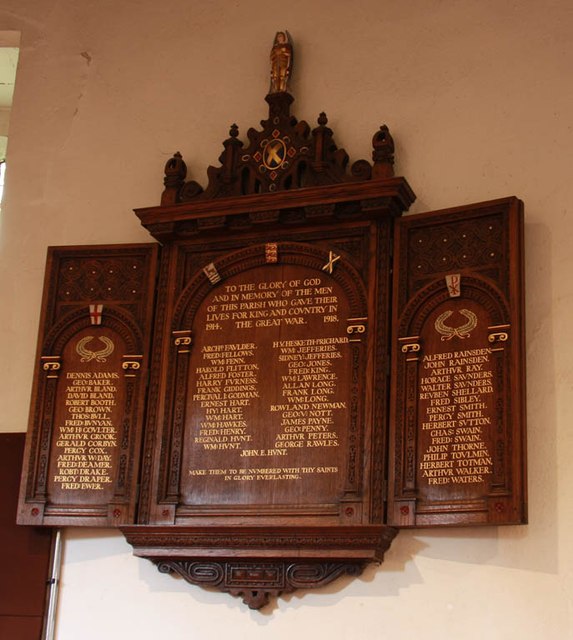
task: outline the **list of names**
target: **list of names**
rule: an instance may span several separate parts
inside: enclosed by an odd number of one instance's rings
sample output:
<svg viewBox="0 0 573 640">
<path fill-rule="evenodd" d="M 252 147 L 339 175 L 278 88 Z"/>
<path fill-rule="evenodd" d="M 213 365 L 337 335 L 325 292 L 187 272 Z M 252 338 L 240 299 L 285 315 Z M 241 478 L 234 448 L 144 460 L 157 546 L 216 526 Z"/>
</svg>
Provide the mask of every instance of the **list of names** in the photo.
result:
<svg viewBox="0 0 573 640">
<path fill-rule="evenodd" d="M 485 431 L 491 426 L 491 419 L 488 414 L 488 402 L 493 393 L 493 371 L 491 367 L 491 348 L 479 348 L 424 355 L 419 388 L 419 397 L 421 408 L 421 427 L 427 446 L 422 453 L 419 468 L 422 477 L 430 485 L 444 485 L 480 483 L 493 472 L 493 463 L 486 441 Z"/>
<path fill-rule="evenodd" d="M 57 427 L 56 451 L 57 449 L 56 470 L 53 481 L 61 490 L 79 490 L 102 491 L 112 482 L 112 467 L 113 453 L 117 446 L 117 428 L 112 419 L 112 413 L 116 404 L 118 372 L 81 372 L 66 372 L 65 379 L 65 419 Z"/>
</svg>

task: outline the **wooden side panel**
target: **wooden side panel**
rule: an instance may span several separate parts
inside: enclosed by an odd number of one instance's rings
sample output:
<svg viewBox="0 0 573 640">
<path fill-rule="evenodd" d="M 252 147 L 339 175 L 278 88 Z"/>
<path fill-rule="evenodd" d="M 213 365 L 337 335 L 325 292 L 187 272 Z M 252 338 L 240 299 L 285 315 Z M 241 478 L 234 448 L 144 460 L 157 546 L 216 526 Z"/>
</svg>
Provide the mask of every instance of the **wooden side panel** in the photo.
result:
<svg viewBox="0 0 573 640">
<path fill-rule="evenodd" d="M 397 222 L 395 241 L 395 263 L 393 309 L 390 469 L 388 522 L 400 526 L 416 526 L 525 523 L 526 519 L 525 442 L 525 397 L 523 291 L 523 205 L 516 197 L 443 211 L 406 217 Z"/>
<path fill-rule="evenodd" d="M 145 244 L 96 247 L 64 247 L 49 249 L 30 423 L 22 481 L 18 521 L 22 524 L 112 526 L 134 522 L 151 329 L 158 245 Z"/>
</svg>

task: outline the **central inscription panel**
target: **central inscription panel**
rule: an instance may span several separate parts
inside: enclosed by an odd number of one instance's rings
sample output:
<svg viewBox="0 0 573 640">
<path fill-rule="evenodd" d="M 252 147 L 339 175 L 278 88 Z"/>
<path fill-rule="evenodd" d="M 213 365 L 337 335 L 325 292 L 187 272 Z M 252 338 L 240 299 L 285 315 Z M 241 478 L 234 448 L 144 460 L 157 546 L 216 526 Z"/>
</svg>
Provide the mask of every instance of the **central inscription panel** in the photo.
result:
<svg viewBox="0 0 573 640">
<path fill-rule="evenodd" d="M 182 471 L 182 502 L 187 505 L 224 504 L 292 504 L 333 503 L 339 500 L 344 490 L 347 452 L 352 366 L 348 328 L 349 306 L 341 286 L 330 274 L 298 265 L 270 265 L 244 271 L 217 284 L 202 302 L 195 317 L 190 359 Z"/>
</svg>

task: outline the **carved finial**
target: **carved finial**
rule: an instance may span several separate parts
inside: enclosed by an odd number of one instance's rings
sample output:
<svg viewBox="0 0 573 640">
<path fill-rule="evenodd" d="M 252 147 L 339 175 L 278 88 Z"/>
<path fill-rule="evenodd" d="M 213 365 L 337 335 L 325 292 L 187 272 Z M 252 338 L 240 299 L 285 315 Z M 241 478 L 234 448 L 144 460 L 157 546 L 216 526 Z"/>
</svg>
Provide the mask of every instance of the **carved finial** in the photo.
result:
<svg viewBox="0 0 573 640">
<path fill-rule="evenodd" d="M 219 159 L 223 166 L 223 170 L 221 175 L 223 182 L 228 184 L 233 182 L 236 177 L 236 172 L 239 152 L 243 144 L 238 138 L 239 130 L 237 125 L 234 124 L 230 126 L 229 137 L 223 143 L 224 151 Z"/>
<path fill-rule="evenodd" d="M 330 153 L 334 152 L 336 147 L 332 141 L 332 130 L 326 126 L 328 120 L 325 113 L 321 112 L 317 121 L 319 126 L 312 131 L 312 135 L 314 139 L 314 152 L 315 170 L 319 172 L 321 171 L 321 163 L 327 160 Z"/>
<path fill-rule="evenodd" d="M 162 195 L 161 204 L 164 205 L 175 204 L 178 190 L 184 183 L 185 178 L 187 174 L 187 168 L 180 152 L 176 152 L 166 163 L 164 171 L 165 172 L 164 183 L 165 189 Z"/>
<path fill-rule="evenodd" d="M 176 177 L 184 179 L 186 175 L 187 169 L 185 162 L 183 161 L 181 153 L 178 150 L 167 162 L 165 166 L 165 174 L 166 178 Z"/>
<path fill-rule="evenodd" d="M 386 125 L 382 125 L 372 138 L 373 150 L 372 156 L 374 163 L 372 178 L 376 179 L 383 179 L 393 177 L 394 173 L 393 167 L 394 163 L 394 143 L 392 138 Z"/>
<path fill-rule="evenodd" d="M 275 93 L 286 92 L 288 87 L 288 82 L 292 71 L 293 57 L 293 49 L 288 31 L 280 31 L 276 33 L 272 49 L 270 54 L 271 68 L 271 81 L 269 93 L 271 94 Z"/>
</svg>

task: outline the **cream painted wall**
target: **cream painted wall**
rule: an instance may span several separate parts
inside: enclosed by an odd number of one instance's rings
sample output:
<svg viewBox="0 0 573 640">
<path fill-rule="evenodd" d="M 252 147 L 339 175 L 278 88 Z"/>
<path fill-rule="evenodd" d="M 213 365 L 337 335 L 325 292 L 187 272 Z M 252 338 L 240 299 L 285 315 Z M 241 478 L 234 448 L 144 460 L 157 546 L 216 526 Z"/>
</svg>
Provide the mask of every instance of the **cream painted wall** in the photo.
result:
<svg viewBox="0 0 573 640">
<path fill-rule="evenodd" d="M 302 1 L 271 3 L 258 0 L 173 0 L 163 3 L 145 0 L 4 0 L 0 9 L 0 28 L 23 33 L 10 135 L 10 169 L 0 225 L 0 335 L 3 365 L 0 370 L 0 431 L 25 431 L 46 248 L 50 245 L 147 241 L 130 209 L 159 203 L 164 161 L 180 149 L 194 178 L 205 183 L 205 167 L 217 159 L 230 124 L 237 121 L 243 134 L 266 115 L 267 57 L 275 30 L 288 28 L 295 40 L 294 113 L 312 123 L 321 109 L 327 112 L 337 140 L 354 158 L 369 157 L 371 135 L 386 121 L 396 141 L 397 172 L 407 177 L 419 198 L 412 211 L 417 212 L 516 194 L 526 205 L 527 341 L 530 523 L 527 527 L 401 532 L 380 569 L 371 568 L 361 579 L 338 583 L 314 593 L 284 597 L 270 613 L 253 613 L 232 597 L 203 591 L 157 572 L 151 564 L 134 558 L 122 537 L 110 531 L 66 531 L 57 640 L 170 638 L 176 640 L 324 638 L 343 640 L 358 638 L 495 639 L 573 638 L 573 393 L 573 352 L 569 328 L 573 312 L 573 178 L 573 84 L 573 4 L 568 0 L 410 0 Z"/>
</svg>

